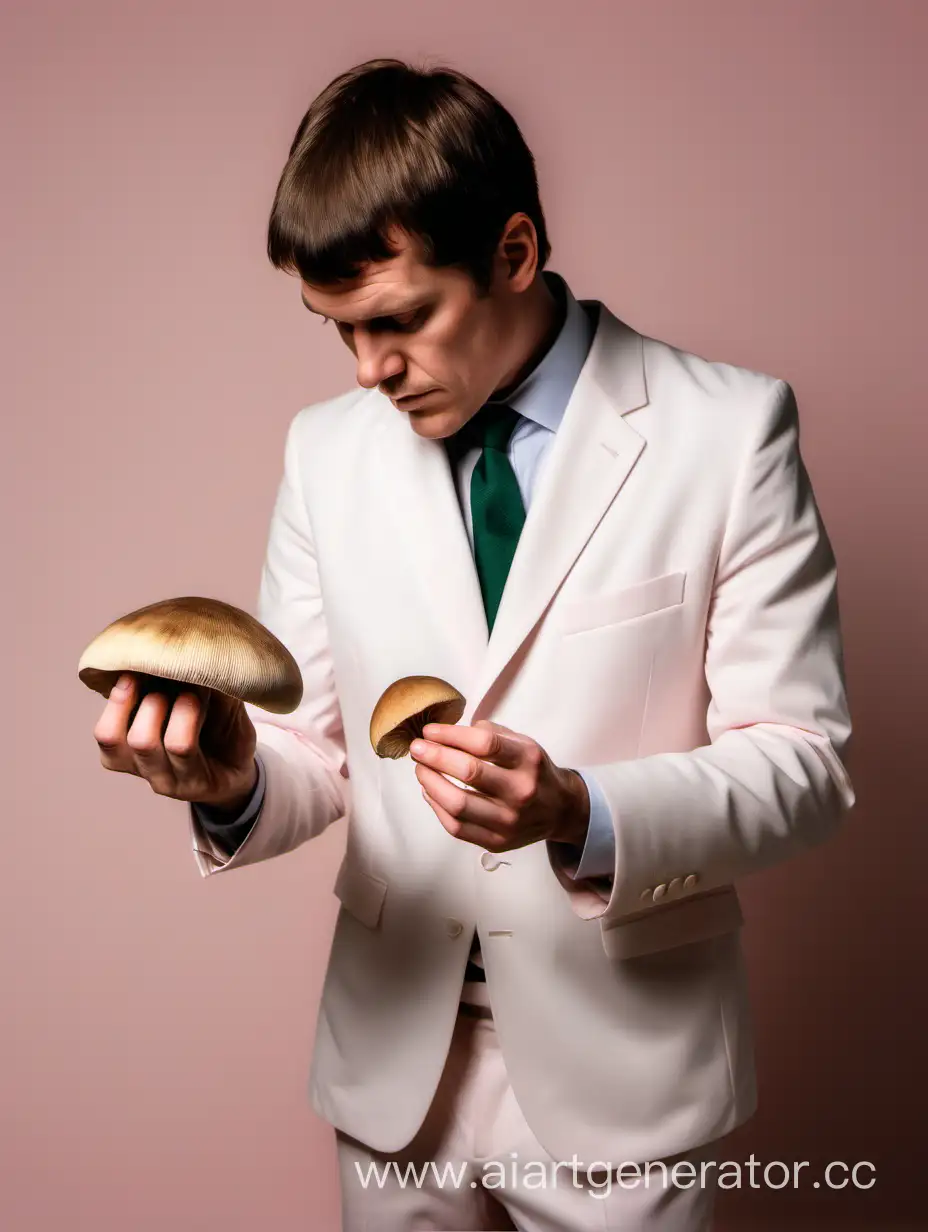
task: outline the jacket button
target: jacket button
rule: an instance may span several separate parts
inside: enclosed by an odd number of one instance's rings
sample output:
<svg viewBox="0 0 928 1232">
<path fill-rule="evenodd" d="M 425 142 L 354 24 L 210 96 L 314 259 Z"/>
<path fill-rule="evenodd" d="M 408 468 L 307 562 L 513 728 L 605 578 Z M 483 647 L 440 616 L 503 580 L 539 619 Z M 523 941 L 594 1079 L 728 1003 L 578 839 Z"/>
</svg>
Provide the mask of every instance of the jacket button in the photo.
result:
<svg viewBox="0 0 928 1232">
<path fill-rule="evenodd" d="M 652 899 L 656 902 L 663 898 L 667 891 L 667 886 L 663 882 L 653 889 Z"/>
<path fill-rule="evenodd" d="M 642 900 L 650 899 L 652 895 L 653 891 L 651 887 L 646 887 L 641 893 L 639 897 Z"/>
<path fill-rule="evenodd" d="M 684 879 L 683 888 L 686 892 L 692 890 L 696 885 L 698 881 L 698 877 L 696 873 L 691 873 Z"/>
<path fill-rule="evenodd" d="M 463 924 L 458 920 L 451 918 L 445 920 L 447 935 L 450 937 L 457 937 L 463 930 Z"/>
<path fill-rule="evenodd" d="M 681 893 L 683 886 L 683 879 L 680 877 L 674 877 L 668 884 L 667 890 L 668 896 L 675 896 Z"/>
</svg>

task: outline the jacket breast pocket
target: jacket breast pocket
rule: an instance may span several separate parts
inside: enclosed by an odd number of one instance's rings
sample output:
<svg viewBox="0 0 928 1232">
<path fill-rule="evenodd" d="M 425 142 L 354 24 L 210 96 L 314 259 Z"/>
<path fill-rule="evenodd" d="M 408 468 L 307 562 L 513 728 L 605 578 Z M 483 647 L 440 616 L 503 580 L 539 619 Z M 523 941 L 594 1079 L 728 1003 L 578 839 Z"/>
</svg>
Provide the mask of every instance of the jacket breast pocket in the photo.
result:
<svg viewBox="0 0 928 1232">
<path fill-rule="evenodd" d="M 345 909 L 361 923 L 372 929 L 376 928 L 380 920 L 387 883 L 358 867 L 346 858 L 341 864 L 334 883 L 334 892 Z"/>
<path fill-rule="evenodd" d="M 594 594 L 589 597 L 562 602 L 557 607 L 556 628 L 561 635 L 568 636 L 629 621 L 677 606 L 683 602 L 686 573 L 679 571 L 644 580 L 611 592 Z"/>
</svg>

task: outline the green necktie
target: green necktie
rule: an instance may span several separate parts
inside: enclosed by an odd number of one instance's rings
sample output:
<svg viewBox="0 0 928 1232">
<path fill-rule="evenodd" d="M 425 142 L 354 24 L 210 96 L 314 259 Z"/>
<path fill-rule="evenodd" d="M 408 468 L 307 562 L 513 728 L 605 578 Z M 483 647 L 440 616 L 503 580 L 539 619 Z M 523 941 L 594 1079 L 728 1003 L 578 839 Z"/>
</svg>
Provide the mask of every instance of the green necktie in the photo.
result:
<svg viewBox="0 0 928 1232">
<path fill-rule="evenodd" d="M 474 556 L 487 618 L 488 628 L 492 630 L 510 567 L 525 519 L 525 511 L 517 479 L 507 456 L 507 445 L 519 419 L 518 413 L 506 405 L 486 403 L 467 426 L 469 437 L 484 446 L 471 476 L 470 499 L 474 540 Z"/>
</svg>

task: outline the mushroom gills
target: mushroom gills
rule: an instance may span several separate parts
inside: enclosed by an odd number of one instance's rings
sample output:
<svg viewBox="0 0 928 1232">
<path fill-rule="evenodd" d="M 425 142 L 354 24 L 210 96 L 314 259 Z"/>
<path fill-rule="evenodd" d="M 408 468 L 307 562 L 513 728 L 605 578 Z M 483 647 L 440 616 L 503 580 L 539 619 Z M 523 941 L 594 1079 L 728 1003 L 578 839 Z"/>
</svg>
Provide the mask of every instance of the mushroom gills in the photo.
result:
<svg viewBox="0 0 928 1232">
<path fill-rule="evenodd" d="M 456 701 L 451 700 L 434 704 L 407 719 L 399 728 L 384 736 L 380 743 L 381 755 L 396 759 L 407 755 L 412 741 L 423 737 L 424 727 L 430 723 L 456 723 L 460 717 L 461 709 Z"/>
</svg>

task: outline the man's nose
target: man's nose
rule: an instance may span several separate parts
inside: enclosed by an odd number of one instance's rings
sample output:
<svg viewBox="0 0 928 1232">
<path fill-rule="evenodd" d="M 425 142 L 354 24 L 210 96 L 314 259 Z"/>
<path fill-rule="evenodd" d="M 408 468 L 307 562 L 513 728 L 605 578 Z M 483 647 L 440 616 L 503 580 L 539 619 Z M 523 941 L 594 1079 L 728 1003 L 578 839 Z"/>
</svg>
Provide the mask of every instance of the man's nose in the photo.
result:
<svg viewBox="0 0 928 1232">
<path fill-rule="evenodd" d="M 404 370 L 404 360 L 395 347 L 386 340 L 371 339 L 358 336 L 358 330 L 355 336 L 358 384 L 364 388 L 373 388 L 399 375 Z"/>
</svg>

